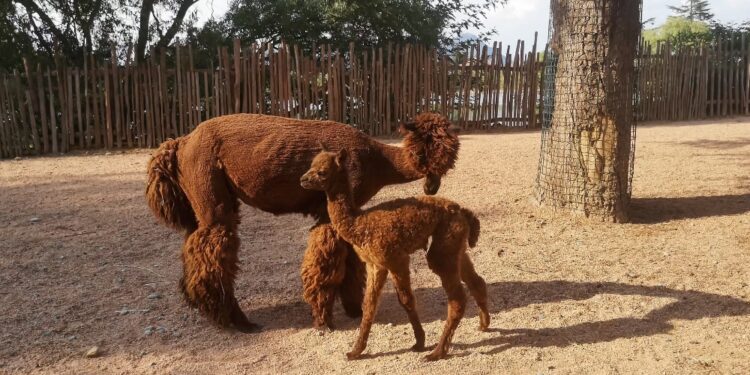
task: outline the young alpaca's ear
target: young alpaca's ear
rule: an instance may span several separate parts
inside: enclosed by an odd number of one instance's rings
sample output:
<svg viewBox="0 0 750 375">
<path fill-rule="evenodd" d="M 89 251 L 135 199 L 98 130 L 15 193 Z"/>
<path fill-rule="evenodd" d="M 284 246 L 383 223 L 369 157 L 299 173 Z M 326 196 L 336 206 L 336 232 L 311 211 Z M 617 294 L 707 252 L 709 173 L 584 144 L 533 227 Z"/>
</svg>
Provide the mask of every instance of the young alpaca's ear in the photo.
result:
<svg viewBox="0 0 750 375">
<path fill-rule="evenodd" d="M 343 167 L 349 157 L 349 153 L 348 153 L 347 149 L 343 148 L 337 153 L 335 160 L 336 163 L 339 167 Z"/>
</svg>

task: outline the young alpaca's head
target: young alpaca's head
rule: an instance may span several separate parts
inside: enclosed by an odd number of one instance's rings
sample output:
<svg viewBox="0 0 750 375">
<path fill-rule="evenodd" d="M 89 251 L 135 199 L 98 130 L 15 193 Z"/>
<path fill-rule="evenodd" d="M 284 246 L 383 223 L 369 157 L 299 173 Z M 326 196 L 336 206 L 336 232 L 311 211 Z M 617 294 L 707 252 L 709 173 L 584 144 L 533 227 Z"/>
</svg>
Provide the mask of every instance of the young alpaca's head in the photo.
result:
<svg viewBox="0 0 750 375">
<path fill-rule="evenodd" d="M 346 163 L 348 156 L 348 151 L 342 148 L 338 153 L 330 152 L 324 149 L 313 160 L 310 168 L 300 179 L 300 183 L 302 187 L 309 190 L 328 191 L 337 183 L 340 183 L 347 172 L 346 169 Z"/>
</svg>

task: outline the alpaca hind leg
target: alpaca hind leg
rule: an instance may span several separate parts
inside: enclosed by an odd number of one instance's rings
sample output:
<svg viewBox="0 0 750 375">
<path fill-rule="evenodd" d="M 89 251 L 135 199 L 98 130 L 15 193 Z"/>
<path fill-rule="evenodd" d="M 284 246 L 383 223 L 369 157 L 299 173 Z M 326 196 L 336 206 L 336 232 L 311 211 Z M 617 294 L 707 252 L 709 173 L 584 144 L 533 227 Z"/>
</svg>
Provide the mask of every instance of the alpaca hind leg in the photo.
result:
<svg viewBox="0 0 750 375">
<path fill-rule="evenodd" d="M 347 249 L 346 262 L 344 278 L 339 287 L 339 294 L 343 308 L 347 316 L 354 318 L 362 316 L 362 306 L 364 295 L 364 289 L 366 281 L 366 269 L 365 264 L 361 261 L 351 245 L 339 238 L 339 241 L 343 242 Z"/>
<path fill-rule="evenodd" d="M 359 334 L 351 351 L 346 355 L 349 360 L 358 358 L 366 347 L 368 338 L 377 308 L 379 297 L 387 277 L 387 270 L 371 264 L 367 264 L 367 284 L 366 291 L 363 303 L 363 315 L 359 330 Z"/>
<path fill-rule="evenodd" d="M 488 305 L 487 288 L 485 280 L 476 273 L 474 266 L 468 254 L 463 253 L 461 257 L 461 275 L 462 279 L 467 286 L 472 296 L 475 300 L 480 310 L 480 322 L 479 331 L 485 331 L 489 328 L 490 320 L 490 316 L 488 310 Z"/>
<path fill-rule="evenodd" d="M 239 240 L 234 228 L 218 224 L 205 227 L 200 227 L 189 236 L 184 245 L 182 253 L 183 267 L 183 276 L 180 283 L 183 294 L 189 305 L 197 308 L 218 324 L 225 327 L 233 326 L 240 331 L 247 332 L 258 330 L 259 326 L 249 322 L 237 303 L 234 294 L 234 278 L 238 268 L 237 254 L 239 246 Z"/>
<path fill-rule="evenodd" d="M 415 351 L 423 351 L 425 347 L 425 333 L 421 324 L 416 307 L 416 300 L 412 289 L 410 279 L 409 261 L 408 257 L 404 261 L 398 264 L 398 266 L 390 270 L 392 279 L 397 293 L 398 299 L 401 305 L 405 310 L 408 316 L 414 332 L 416 343 L 411 349 Z"/>
<path fill-rule="evenodd" d="M 446 357 L 455 331 L 465 312 L 466 297 L 460 277 L 459 260 L 461 249 L 461 243 L 455 240 L 456 236 L 434 236 L 427 258 L 429 268 L 440 277 L 442 285 L 448 297 L 448 307 L 447 317 L 441 337 L 435 349 L 423 359 L 430 361 L 441 359 Z M 465 241 L 465 237 L 461 239 Z"/>
<path fill-rule="evenodd" d="M 303 259 L 301 270 L 301 276 L 303 287 L 303 298 L 311 307 L 314 328 L 319 329 L 326 327 L 333 330 L 332 313 L 337 290 L 344 279 L 347 253 L 347 249 L 341 241 L 337 239 L 331 224 L 323 223 L 312 228 L 308 240 L 308 246 Z"/>
<path fill-rule="evenodd" d="M 181 282 L 182 291 L 188 304 L 197 308 L 221 326 L 228 327 L 232 326 L 240 331 L 249 332 L 258 330 L 259 326 L 250 322 L 239 306 L 234 294 L 234 280 L 239 269 L 238 253 L 240 244 L 237 229 L 239 222 L 239 204 L 236 196 L 230 188 L 221 166 L 213 158 L 212 153 L 193 153 L 189 156 L 180 160 L 181 180 L 185 182 L 183 188 L 196 216 L 198 228 L 188 236 L 183 247 L 182 256 L 184 273 Z"/>
</svg>

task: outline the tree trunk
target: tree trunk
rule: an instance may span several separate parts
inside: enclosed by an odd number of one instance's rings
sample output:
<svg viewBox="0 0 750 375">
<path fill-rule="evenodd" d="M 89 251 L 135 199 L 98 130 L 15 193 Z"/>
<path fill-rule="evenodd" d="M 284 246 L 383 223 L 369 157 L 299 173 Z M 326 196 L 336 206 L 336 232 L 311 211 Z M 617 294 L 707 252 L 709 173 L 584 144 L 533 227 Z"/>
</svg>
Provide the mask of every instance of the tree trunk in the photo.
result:
<svg viewBox="0 0 750 375">
<path fill-rule="evenodd" d="M 554 93 L 549 97 L 554 99 L 550 126 L 544 129 L 542 135 L 542 150 L 537 181 L 536 197 L 542 205 L 582 212 L 586 215 L 617 222 L 628 221 L 633 133 L 633 92 L 635 80 L 634 63 L 640 28 L 640 15 L 639 0 L 552 0 L 553 30 L 550 47 L 557 64 L 554 73 Z"/>
</svg>

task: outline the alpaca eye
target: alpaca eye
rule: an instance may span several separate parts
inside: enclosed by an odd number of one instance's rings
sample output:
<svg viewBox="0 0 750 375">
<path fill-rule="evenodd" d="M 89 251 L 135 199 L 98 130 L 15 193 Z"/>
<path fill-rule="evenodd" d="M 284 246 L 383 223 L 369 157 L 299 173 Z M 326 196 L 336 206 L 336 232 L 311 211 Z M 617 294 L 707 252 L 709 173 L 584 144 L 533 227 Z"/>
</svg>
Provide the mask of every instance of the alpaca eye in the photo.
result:
<svg viewBox="0 0 750 375">
<path fill-rule="evenodd" d="M 323 175 L 324 177 L 325 173 L 321 171 L 319 171 L 318 170 L 317 175 L 322 177 Z"/>
</svg>

